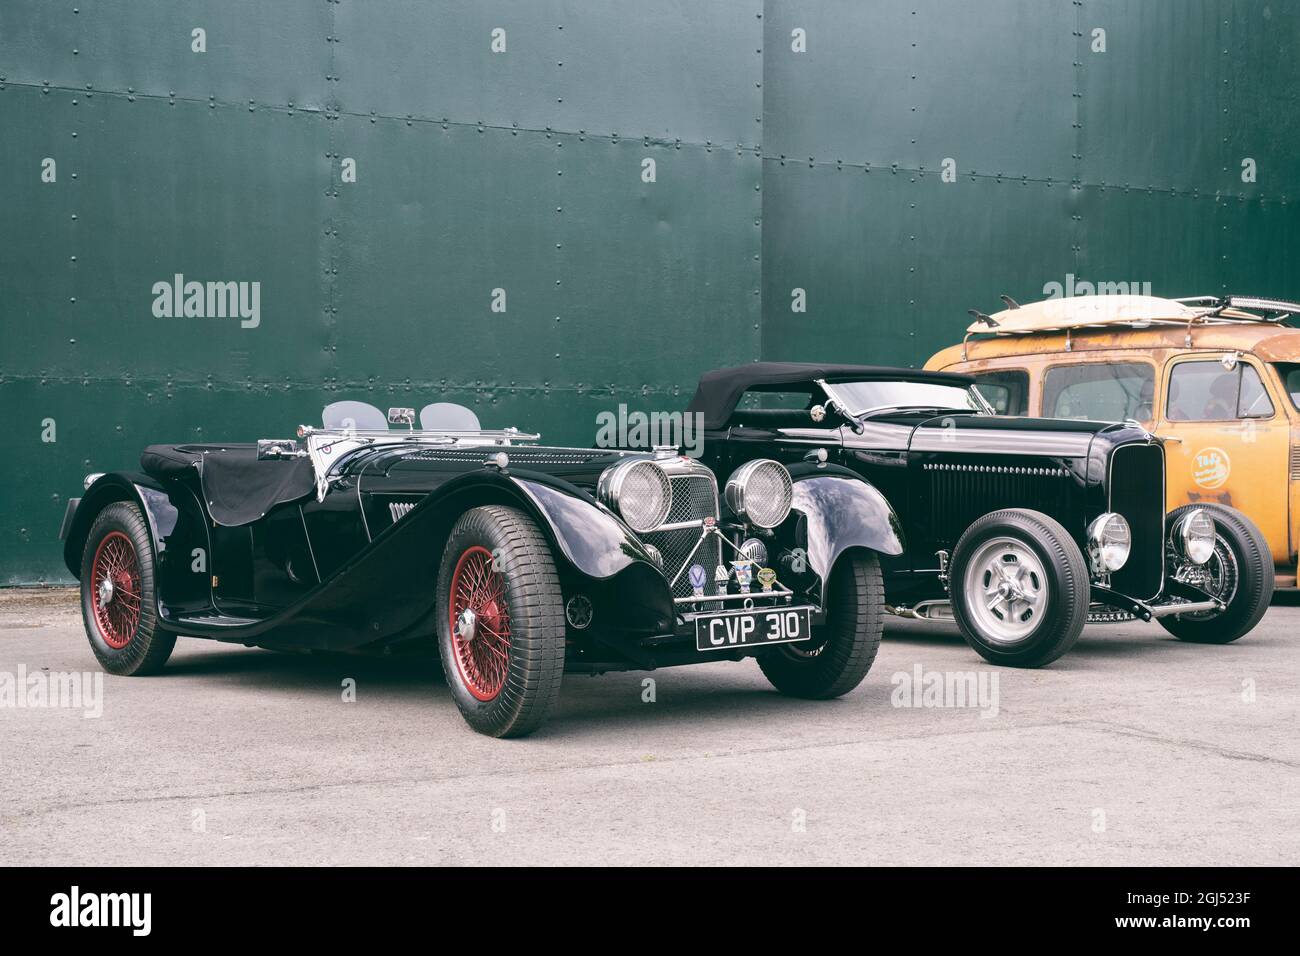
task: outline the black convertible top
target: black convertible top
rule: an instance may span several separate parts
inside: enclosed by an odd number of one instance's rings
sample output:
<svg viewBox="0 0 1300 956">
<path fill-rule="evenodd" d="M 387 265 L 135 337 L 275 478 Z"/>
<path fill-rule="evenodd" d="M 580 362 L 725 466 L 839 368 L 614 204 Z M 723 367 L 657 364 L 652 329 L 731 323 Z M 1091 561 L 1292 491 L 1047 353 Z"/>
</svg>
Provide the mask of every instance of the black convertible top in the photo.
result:
<svg viewBox="0 0 1300 956">
<path fill-rule="evenodd" d="M 704 373 L 700 378 L 695 395 L 687 407 L 687 413 L 702 413 L 704 429 L 719 429 L 725 427 L 742 395 L 751 390 L 781 391 L 780 386 L 811 383 L 819 379 L 830 381 L 885 381 L 896 380 L 930 382 L 965 386 L 974 384 L 974 378 L 961 374 L 889 367 L 835 364 L 757 362 L 740 366 L 718 369 Z"/>
</svg>

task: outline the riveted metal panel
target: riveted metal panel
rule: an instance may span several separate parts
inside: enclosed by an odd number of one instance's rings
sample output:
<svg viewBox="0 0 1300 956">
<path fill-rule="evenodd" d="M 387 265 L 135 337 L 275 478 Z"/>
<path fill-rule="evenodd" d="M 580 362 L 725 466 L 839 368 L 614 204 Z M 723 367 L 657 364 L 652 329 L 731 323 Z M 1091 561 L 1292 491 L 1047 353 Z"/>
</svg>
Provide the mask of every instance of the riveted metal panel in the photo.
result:
<svg viewBox="0 0 1300 956">
<path fill-rule="evenodd" d="M 322 227 L 327 173 L 325 120 L 318 113 L 220 108 L 103 93 L 89 95 L 58 90 L 39 95 L 44 131 L 54 132 L 48 152 L 60 162 L 58 183 L 38 184 L 40 149 L 16 158 L 15 208 L 31 207 L 30 219 L 48 229 L 50 197 L 59 196 L 57 241 L 34 271 L 38 283 L 5 269 L 32 334 L 24 351 L 1 361 L 60 377 L 116 378 L 155 375 L 178 381 L 317 380 L 326 367 L 320 312 Z M 155 283 L 174 284 L 177 273 L 187 281 L 259 283 L 260 317 L 157 317 Z M 0 242 L 24 250 L 24 236 L 11 230 Z M 16 87 L 0 95 L 26 102 L 33 91 Z"/>
<path fill-rule="evenodd" d="M 336 139 L 357 163 L 358 182 L 335 189 L 339 238 L 331 308 L 336 310 L 329 348 L 346 357 L 337 373 L 345 380 L 461 383 L 487 381 L 537 389 L 613 383 L 622 391 L 687 385 L 718 357 L 741 362 L 758 356 L 759 159 L 753 152 L 436 123 L 342 116 L 336 123 Z M 703 315 L 716 345 L 706 354 L 673 355 L 671 345 L 696 338 Z M 644 182 L 645 160 L 654 161 L 654 182 Z"/>
<path fill-rule="evenodd" d="M 382 18 L 365 4 L 347 3 L 338 6 L 336 57 L 338 107 L 356 113 L 440 119 L 488 125 L 733 145 L 758 143 L 761 112 L 761 0 L 719 0 L 644 4 L 635 0 L 607 0 L 603 2 L 492 0 L 436 4 L 421 0 L 402 0 L 385 4 Z"/>
<path fill-rule="evenodd" d="M 907 4 L 873 0 L 776 0 L 767 4 L 765 72 L 765 155 L 794 159 L 936 169 L 944 159 L 953 159 L 959 172 L 1069 179 L 1072 171 L 1073 8 L 1070 4 L 999 0 L 977 3 L 924 0 Z"/>
<path fill-rule="evenodd" d="M 1090 0 L 1080 7 L 1080 169 L 1084 182 L 1135 187 L 1171 188 L 1198 194 L 1240 193 L 1252 196 L 1295 196 L 1300 174 L 1300 156 L 1295 148 L 1300 129 L 1300 64 L 1295 55 L 1300 29 L 1300 7 L 1261 0 L 1155 0 L 1137 5 L 1119 0 Z M 1253 182 L 1242 181 L 1244 160 L 1254 163 Z"/>
<path fill-rule="evenodd" d="M 1201 197 L 1170 191 L 1095 186 L 1080 190 L 1078 210 L 1083 224 L 1079 241 L 1079 254 L 1072 270 L 1076 283 L 1124 283 L 1111 291 L 1176 296 L 1222 292 L 1220 257 L 1228 252 L 1221 226 L 1220 204 L 1211 196 Z"/>
<path fill-rule="evenodd" d="M 173 0 L 90 0 L 53 3 L 46 0 L 6 0 L 0 7 L 0 27 L 9 81 L 86 89 L 130 91 L 135 95 L 232 102 L 320 107 L 326 94 L 333 4 L 330 0 L 267 3 L 260 0 L 184 3 Z"/>
<path fill-rule="evenodd" d="M 948 184 L 936 174 L 774 161 L 765 160 L 764 312 L 763 357 L 778 360 L 825 360 L 919 366 L 938 348 L 959 339 L 970 320 L 966 308 L 997 309 L 999 293 L 1036 299 L 1044 276 L 1064 276 L 1073 262 L 1068 210 L 1076 200 L 1068 184 L 966 176 Z M 994 269 L 990 248 L 1010 265 Z M 797 311 L 796 289 L 803 293 L 804 312 Z"/>
</svg>

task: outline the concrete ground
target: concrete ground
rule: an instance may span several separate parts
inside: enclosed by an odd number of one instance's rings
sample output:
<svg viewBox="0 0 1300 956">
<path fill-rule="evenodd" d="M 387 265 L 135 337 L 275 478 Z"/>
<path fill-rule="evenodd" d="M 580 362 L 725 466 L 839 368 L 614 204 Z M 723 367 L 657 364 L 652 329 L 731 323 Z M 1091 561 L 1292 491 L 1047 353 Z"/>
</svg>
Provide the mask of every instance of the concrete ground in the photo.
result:
<svg viewBox="0 0 1300 956">
<path fill-rule="evenodd" d="M 458 715 L 435 660 L 293 656 L 182 639 L 163 677 L 103 679 L 102 717 L 86 718 L 83 709 L 18 707 L 0 700 L 0 864 L 198 864 L 1286 864 L 1300 858 L 1300 607 L 1273 607 L 1257 631 L 1230 647 L 1183 645 L 1152 624 L 1089 626 L 1071 654 L 1045 670 L 1020 671 L 984 665 L 949 625 L 894 621 L 865 684 L 842 700 L 813 704 L 773 693 L 752 661 L 566 680 L 558 714 L 532 739 L 500 742 L 471 733 Z M 82 631 L 74 591 L 0 591 L 0 675 L 99 672 Z M 901 707 L 902 677 L 921 671 L 973 674 L 991 695 L 996 674 L 996 707 Z M 355 702 L 343 701 L 346 678 L 355 680 Z M 654 677 L 654 702 L 644 702 L 646 677 Z"/>
</svg>

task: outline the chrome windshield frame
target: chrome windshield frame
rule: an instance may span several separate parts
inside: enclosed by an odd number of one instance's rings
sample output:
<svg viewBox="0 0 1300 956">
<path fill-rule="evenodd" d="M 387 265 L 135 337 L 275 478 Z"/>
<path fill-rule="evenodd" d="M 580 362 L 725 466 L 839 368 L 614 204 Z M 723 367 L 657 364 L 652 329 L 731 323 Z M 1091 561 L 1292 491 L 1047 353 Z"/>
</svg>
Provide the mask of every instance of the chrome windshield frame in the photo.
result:
<svg viewBox="0 0 1300 956">
<path fill-rule="evenodd" d="M 540 439 L 540 434 L 523 432 L 515 428 L 474 430 L 470 431 L 408 429 L 376 430 L 319 428 L 303 425 L 296 430 L 315 472 L 317 500 L 322 501 L 327 493 L 330 482 L 347 459 L 361 451 L 390 446 L 424 444 L 433 447 L 509 447 L 515 442 L 533 442 Z"/>
<path fill-rule="evenodd" d="M 891 409 L 910 407 L 906 405 L 887 404 L 864 409 L 853 409 L 841 393 L 837 391 L 835 386 L 824 379 L 815 379 L 815 383 L 825 392 L 831 402 L 847 417 L 858 419 Z M 952 408 L 947 411 L 973 414 L 981 414 L 994 415 L 995 411 L 979 392 L 975 385 L 965 386 L 966 393 L 973 396 L 980 408 Z M 889 380 L 907 384 L 910 380 L 904 377 Z M 919 382 L 911 382 L 915 384 L 928 384 Z"/>
</svg>

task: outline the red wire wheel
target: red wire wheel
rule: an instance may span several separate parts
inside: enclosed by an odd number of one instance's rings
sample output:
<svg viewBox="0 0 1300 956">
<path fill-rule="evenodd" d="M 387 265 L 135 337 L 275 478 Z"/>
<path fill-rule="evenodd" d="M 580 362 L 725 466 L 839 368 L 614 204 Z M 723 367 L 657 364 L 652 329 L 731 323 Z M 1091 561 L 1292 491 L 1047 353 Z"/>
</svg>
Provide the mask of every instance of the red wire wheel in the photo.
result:
<svg viewBox="0 0 1300 956">
<path fill-rule="evenodd" d="M 114 530 L 106 534 L 97 547 L 92 564 L 91 584 L 94 618 L 101 637 L 108 646 L 116 650 L 124 649 L 135 636 L 139 627 L 141 611 L 141 571 L 137 552 L 131 538 L 121 531 Z"/>
<path fill-rule="evenodd" d="M 457 561 L 450 583 L 449 620 L 453 653 L 458 671 L 467 689 L 475 699 L 486 702 L 494 700 L 504 688 L 509 671 L 511 626 L 505 591 L 505 577 L 495 568 L 492 552 L 482 546 L 474 545 L 465 550 Z"/>
</svg>

